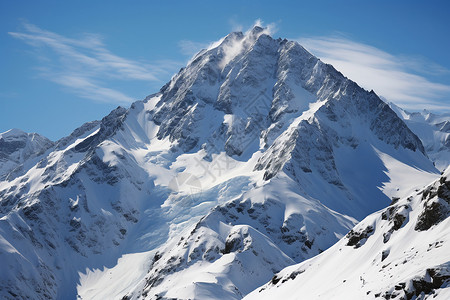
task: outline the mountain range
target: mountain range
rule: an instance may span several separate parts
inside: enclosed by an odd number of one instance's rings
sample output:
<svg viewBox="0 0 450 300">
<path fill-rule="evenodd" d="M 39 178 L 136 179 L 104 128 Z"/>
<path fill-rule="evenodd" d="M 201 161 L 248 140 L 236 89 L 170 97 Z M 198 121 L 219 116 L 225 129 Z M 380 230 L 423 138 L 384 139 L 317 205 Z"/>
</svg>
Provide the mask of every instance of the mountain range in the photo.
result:
<svg viewBox="0 0 450 300">
<path fill-rule="evenodd" d="M 101 120 L 84 124 L 68 136 L 54 143 L 39 135 L 13 130 L 0 134 L 0 260 L 3 270 L 0 274 L 0 296 L 5 299 L 179 299 L 305 298 L 310 299 L 339 297 L 349 299 L 440 297 L 444 299 L 449 296 L 448 246 L 449 186 L 448 180 L 450 116 L 409 112 L 381 100 L 374 91 L 367 91 L 293 41 L 272 38 L 264 28 L 256 26 L 247 32 L 234 32 L 196 54 L 160 91 L 132 104 L 129 108 L 119 107 Z"/>
</svg>

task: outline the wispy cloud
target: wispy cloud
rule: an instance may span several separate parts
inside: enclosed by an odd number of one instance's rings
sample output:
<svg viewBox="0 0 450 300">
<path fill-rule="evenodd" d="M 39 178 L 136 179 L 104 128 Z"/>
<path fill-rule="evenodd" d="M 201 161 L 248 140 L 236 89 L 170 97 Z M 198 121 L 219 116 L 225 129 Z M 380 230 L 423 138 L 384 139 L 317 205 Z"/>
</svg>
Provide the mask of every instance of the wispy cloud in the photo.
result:
<svg viewBox="0 0 450 300">
<path fill-rule="evenodd" d="M 124 58 L 114 54 L 107 49 L 99 35 L 91 34 L 85 34 L 78 38 L 69 38 L 50 31 L 44 30 L 32 24 L 24 23 L 22 32 L 8 32 L 13 37 L 19 39 L 33 47 L 33 52 L 40 60 L 40 64 L 37 69 L 42 77 L 68 88 L 79 96 L 97 101 L 119 103 L 129 103 L 135 99 L 110 86 L 112 81 L 122 81 L 131 80 L 160 82 L 162 77 L 166 77 L 171 74 L 175 67 L 179 67 L 179 63 L 171 61 L 158 62 L 153 64 Z"/>
<path fill-rule="evenodd" d="M 353 41 L 347 38 L 337 37 L 313 37 L 297 39 L 300 44 L 327 63 L 331 64 L 345 75 L 367 89 L 372 89 L 379 95 L 407 109 L 416 110 L 425 108 L 430 109 L 442 109 L 449 110 L 448 103 L 450 99 L 450 85 L 434 82 L 429 79 L 427 75 L 440 75 L 450 73 L 445 68 L 420 57 L 393 55 L 372 46 Z"/>
<path fill-rule="evenodd" d="M 187 40 L 182 40 L 178 42 L 178 45 L 182 54 L 190 57 L 194 55 L 200 51 L 200 50 L 205 49 L 209 47 L 210 43 L 206 43 L 198 42 Z"/>
</svg>

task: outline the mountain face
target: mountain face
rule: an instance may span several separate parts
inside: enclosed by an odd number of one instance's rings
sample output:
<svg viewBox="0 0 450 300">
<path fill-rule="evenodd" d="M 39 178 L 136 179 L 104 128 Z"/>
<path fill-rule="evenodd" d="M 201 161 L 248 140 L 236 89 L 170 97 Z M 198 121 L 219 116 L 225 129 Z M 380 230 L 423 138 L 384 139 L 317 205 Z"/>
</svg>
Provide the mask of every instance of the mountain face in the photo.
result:
<svg viewBox="0 0 450 300">
<path fill-rule="evenodd" d="M 37 299 L 128 299 L 195 298 L 240 299 L 272 278 L 273 274 L 290 265 L 312 258 L 333 245 L 361 220 L 369 214 L 386 207 L 394 199 L 401 198 L 437 178 L 439 173 L 427 156 L 421 142 L 396 113 L 373 92 L 366 91 L 294 42 L 270 37 L 263 28 L 255 27 L 247 33 L 232 33 L 197 55 L 157 93 L 132 104 L 129 109 L 119 107 L 101 120 L 85 124 L 22 166 L 21 170 L 0 182 L 0 260 L 8 271 L 0 274 L 0 296 L 6 299 L 26 298 Z"/>
<path fill-rule="evenodd" d="M 4 177 L 11 171 L 23 163 L 28 159 L 43 153 L 48 149 L 53 146 L 53 142 L 42 136 L 36 133 L 26 133 L 18 129 L 12 129 L 0 134 L 0 178 Z"/>
<path fill-rule="evenodd" d="M 421 140 L 429 157 L 434 163 L 437 168 L 442 171 L 450 164 L 450 114 L 437 114 L 424 110 L 421 112 L 408 112 L 391 103 L 389 105 L 408 126 Z"/>
<path fill-rule="evenodd" d="M 447 169 L 440 178 L 419 191 L 397 201 L 388 207 L 367 217 L 350 231 L 343 239 L 323 253 L 298 265 L 290 266 L 274 276 L 270 282 L 250 294 L 244 299 L 297 299 L 299 295 L 308 299 L 330 298 L 363 299 L 449 299 L 450 293 L 448 287 L 450 280 L 450 168 Z"/>
</svg>

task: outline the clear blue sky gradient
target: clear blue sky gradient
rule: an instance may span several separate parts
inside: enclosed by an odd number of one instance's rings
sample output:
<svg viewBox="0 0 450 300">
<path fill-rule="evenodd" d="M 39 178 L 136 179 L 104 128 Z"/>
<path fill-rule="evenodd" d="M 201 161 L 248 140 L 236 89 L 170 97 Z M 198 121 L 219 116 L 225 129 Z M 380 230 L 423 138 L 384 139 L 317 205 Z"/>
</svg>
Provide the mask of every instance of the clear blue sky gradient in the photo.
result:
<svg viewBox="0 0 450 300">
<path fill-rule="evenodd" d="M 103 117 L 119 104 L 86 99 L 64 87 L 42 77 L 39 72 L 45 61 L 40 60 L 31 46 L 23 41 L 12 36 L 9 32 L 24 32 L 22 24 L 27 23 L 68 38 L 76 39 L 87 33 L 100 35 L 106 48 L 115 55 L 135 61 L 153 63 L 168 61 L 168 72 L 160 74 L 158 80 L 116 80 L 104 79 L 104 83 L 137 100 L 157 91 L 189 58 L 180 48 L 180 41 L 187 40 L 205 44 L 220 39 L 241 24 L 245 30 L 260 18 L 266 23 L 275 23 L 278 30 L 273 37 L 294 38 L 318 36 L 344 35 L 352 40 L 367 44 L 392 54 L 418 56 L 442 66 L 445 70 L 450 70 L 450 1 L 238 1 L 36 1 L 2 0 L 0 4 L 0 132 L 13 128 L 40 133 L 54 140 L 63 137 L 85 122 Z M 434 82 L 450 85 L 450 74 L 444 71 L 440 76 L 431 74 L 426 77 Z"/>
</svg>

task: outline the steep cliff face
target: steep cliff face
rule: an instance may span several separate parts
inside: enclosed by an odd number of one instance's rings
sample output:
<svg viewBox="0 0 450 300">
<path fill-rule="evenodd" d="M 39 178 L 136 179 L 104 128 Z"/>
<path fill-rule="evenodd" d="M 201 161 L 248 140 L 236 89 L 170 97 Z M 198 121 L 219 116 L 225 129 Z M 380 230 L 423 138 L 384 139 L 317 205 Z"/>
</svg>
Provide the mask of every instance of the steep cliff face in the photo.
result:
<svg viewBox="0 0 450 300">
<path fill-rule="evenodd" d="M 313 257 L 334 244 L 365 216 L 388 205 L 393 197 L 401 197 L 439 174 L 425 155 L 422 144 L 395 113 L 372 92 L 366 92 L 329 65 L 324 64 L 295 42 L 271 38 L 264 29 L 256 27 L 246 33 L 233 33 L 197 55 L 157 93 L 135 103 L 128 109 L 119 107 L 100 121 L 84 124 L 69 136 L 49 146 L 0 182 L 0 260 L 8 265 L 8 271 L 1 274 L 0 295 L 5 298 L 100 298 L 145 298 L 170 297 L 181 298 L 242 297 L 271 278 L 274 273 L 291 264 Z"/>
</svg>

